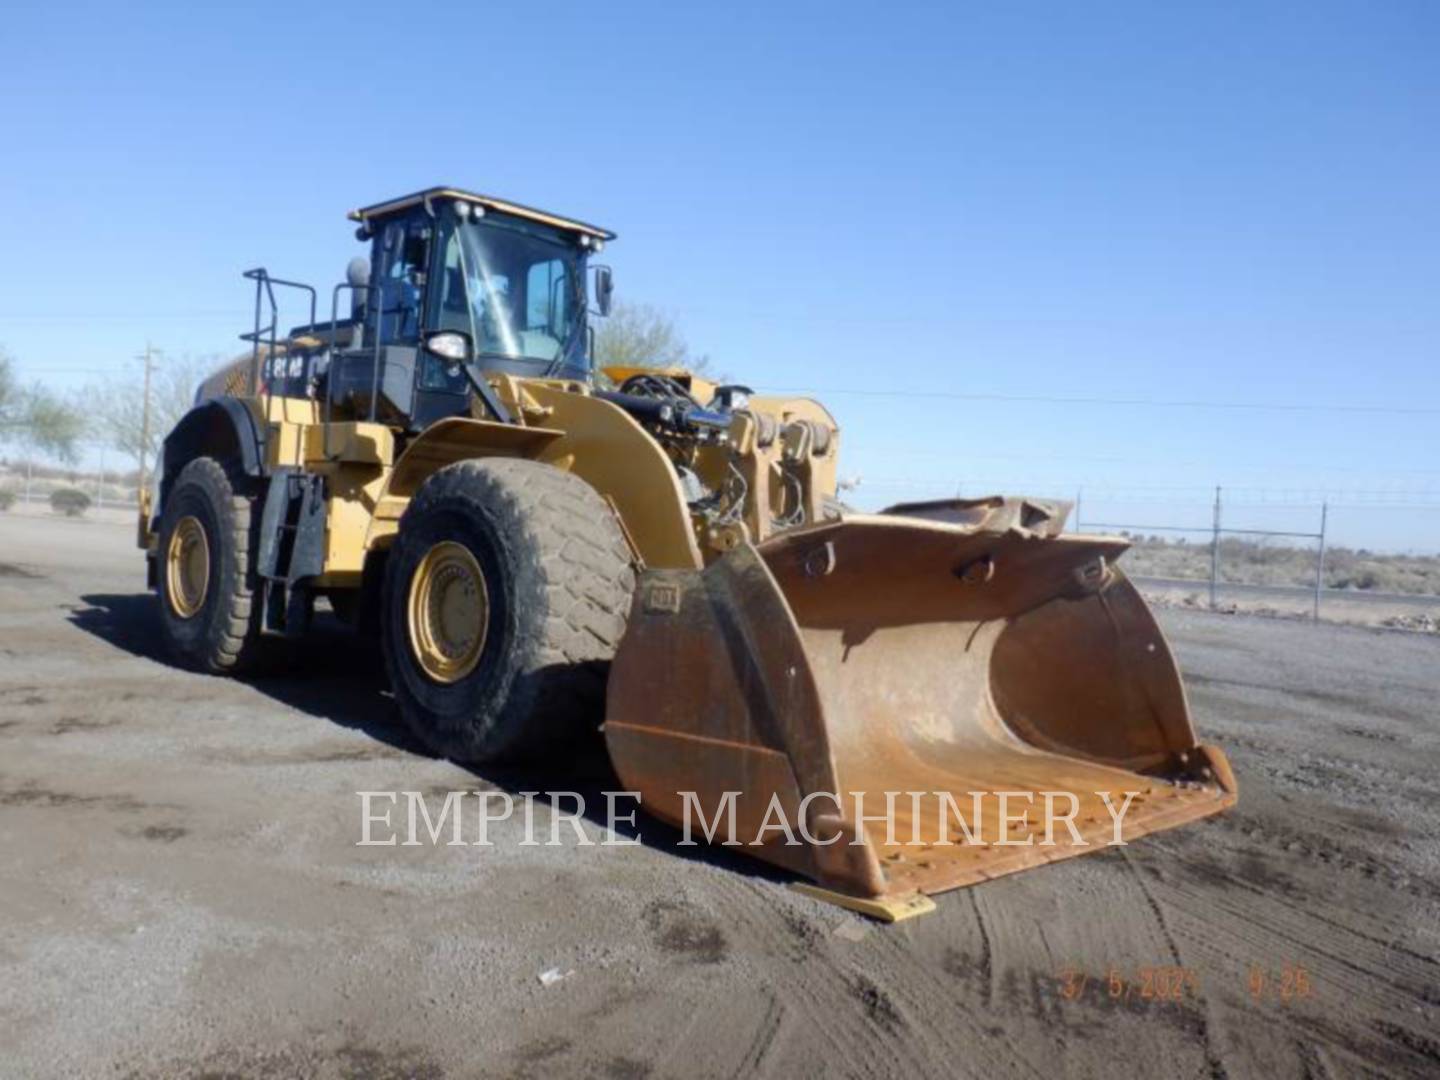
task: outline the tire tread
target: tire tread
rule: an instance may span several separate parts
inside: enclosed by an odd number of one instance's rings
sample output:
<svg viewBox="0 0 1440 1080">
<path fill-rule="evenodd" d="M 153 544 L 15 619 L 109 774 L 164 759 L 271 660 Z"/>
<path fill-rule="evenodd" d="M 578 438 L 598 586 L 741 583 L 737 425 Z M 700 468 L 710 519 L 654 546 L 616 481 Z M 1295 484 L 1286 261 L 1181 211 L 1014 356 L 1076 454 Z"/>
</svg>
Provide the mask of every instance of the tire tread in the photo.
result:
<svg viewBox="0 0 1440 1080">
<path fill-rule="evenodd" d="M 544 618 L 520 620 L 523 635 L 514 646 L 527 660 L 525 718 L 510 717 L 503 723 L 524 726 L 523 734 L 509 729 L 501 739 L 506 745 L 503 757 L 525 756 L 548 747 L 576 730 L 576 720 L 601 706 L 608 667 L 623 635 L 636 580 L 630 548 L 609 504 L 584 479 L 552 466 L 518 457 L 462 460 L 440 469 L 424 483 L 408 508 L 401 526 L 402 538 L 407 524 L 458 500 L 506 527 L 506 542 L 515 545 L 520 557 L 536 571 L 543 594 Z M 396 581 L 387 588 L 390 603 L 398 603 L 402 583 Z M 428 734 L 411 722 L 423 739 Z"/>
</svg>

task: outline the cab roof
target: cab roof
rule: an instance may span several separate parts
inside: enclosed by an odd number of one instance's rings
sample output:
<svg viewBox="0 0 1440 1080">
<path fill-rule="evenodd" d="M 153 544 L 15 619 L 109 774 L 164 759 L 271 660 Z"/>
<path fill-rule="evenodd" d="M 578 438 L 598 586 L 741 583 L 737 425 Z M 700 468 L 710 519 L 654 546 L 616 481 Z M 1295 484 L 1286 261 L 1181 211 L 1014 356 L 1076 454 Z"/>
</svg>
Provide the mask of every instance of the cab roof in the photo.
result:
<svg viewBox="0 0 1440 1080">
<path fill-rule="evenodd" d="M 616 234 L 600 227 L 576 220 L 566 218 L 510 201 L 451 187 L 439 186 L 370 206 L 351 211 L 348 216 L 352 220 L 365 222 L 374 219 L 381 219 L 412 208 L 429 200 L 446 199 L 465 201 L 496 211 L 509 214 L 607 241 L 614 239 Z"/>
</svg>

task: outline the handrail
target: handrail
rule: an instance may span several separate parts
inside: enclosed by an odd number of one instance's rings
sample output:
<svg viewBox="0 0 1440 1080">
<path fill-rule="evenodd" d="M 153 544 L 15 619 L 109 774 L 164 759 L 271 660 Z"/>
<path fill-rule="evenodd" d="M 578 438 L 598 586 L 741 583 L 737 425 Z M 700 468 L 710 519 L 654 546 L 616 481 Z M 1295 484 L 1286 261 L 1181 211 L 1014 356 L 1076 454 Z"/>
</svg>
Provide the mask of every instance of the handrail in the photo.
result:
<svg viewBox="0 0 1440 1080">
<path fill-rule="evenodd" d="M 243 272 L 242 277 L 256 282 L 254 317 L 254 328 L 252 332 L 240 335 L 241 340 L 252 342 L 251 381 L 251 396 L 260 397 L 260 349 L 263 337 L 268 334 L 268 351 L 267 358 L 273 367 L 278 344 L 278 304 L 273 286 L 292 288 L 309 294 L 310 326 L 316 323 L 318 296 L 316 289 L 308 284 L 272 277 L 264 267 L 258 267 Z M 267 325 L 261 326 L 262 300 L 268 301 L 270 319 Z M 264 410 L 268 419 L 271 394 L 270 386 L 273 380 L 267 380 Z"/>
<path fill-rule="evenodd" d="M 376 285 L 366 284 L 339 283 L 332 289 L 332 307 L 330 325 L 330 339 L 327 348 L 327 371 L 325 395 L 325 412 L 322 433 L 322 454 L 326 460 L 330 460 L 329 435 L 333 412 L 333 395 L 334 381 L 332 377 L 337 352 L 336 343 L 338 336 L 338 299 L 342 291 L 350 291 L 352 295 L 362 291 L 369 294 L 379 291 Z M 373 346 L 377 385 L 380 360 L 378 321 L 377 316 L 377 331 L 374 338 Z M 373 416 L 377 390 L 372 391 L 372 420 Z"/>
</svg>

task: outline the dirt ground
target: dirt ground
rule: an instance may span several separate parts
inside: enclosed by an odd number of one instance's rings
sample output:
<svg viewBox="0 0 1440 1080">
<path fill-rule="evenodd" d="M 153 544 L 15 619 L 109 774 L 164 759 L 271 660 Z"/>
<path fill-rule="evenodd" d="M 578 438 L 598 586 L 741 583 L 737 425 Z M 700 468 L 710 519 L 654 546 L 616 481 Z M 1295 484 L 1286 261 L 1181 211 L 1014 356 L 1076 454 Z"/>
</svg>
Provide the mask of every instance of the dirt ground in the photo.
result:
<svg viewBox="0 0 1440 1080">
<path fill-rule="evenodd" d="M 373 646 L 330 629 L 296 653 L 297 674 L 242 683 L 190 675 L 164 664 L 130 529 L 118 524 L 0 515 L 0 1074 L 8 1076 L 347 1077 L 656 1076 L 1436 1076 L 1440 1064 L 1440 637 L 1166 609 L 1161 617 L 1183 663 L 1201 736 L 1228 749 L 1240 781 L 1240 806 L 1226 815 L 1133 844 L 939 897 L 936 913 L 887 928 L 798 895 L 779 874 L 712 850 L 676 847 L 674 834 L 641 817 L 637 847 L 525 846 L 518 820 L 494 827 L 495 847 L 359 847 L 359 790 L 602 790 L 611 783 L 602 762 L 525 774 L 468 771 L 423 755 L 396 726 Z M 568 976 L 546 987 L 536 976 L 553 967 Z"/>
</svg>

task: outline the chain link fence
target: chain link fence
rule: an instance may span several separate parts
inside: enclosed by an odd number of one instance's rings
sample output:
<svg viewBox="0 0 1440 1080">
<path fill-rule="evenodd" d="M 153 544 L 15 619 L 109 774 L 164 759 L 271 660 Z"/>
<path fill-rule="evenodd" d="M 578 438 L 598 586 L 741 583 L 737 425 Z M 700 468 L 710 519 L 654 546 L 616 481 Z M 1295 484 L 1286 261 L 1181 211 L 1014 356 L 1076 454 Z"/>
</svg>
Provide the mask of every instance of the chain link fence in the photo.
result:
<svg viewBox="0 0 1440 1080">
<path fill-rule="evenodd" d="M 48 506 L 56 491 L 80 491 L 88 498 L 90 507 L 100 509 L 134 510 L 138 505 L 139 474 L 134 464 L 125 461 L 105 443 L 84 443 L 78 463 L 62 463 L 33 452 L 0 454 L 0 509 L 15 507 L 26 509 Z"/>
<path fill-rule="evenodd" d="M 1226 611 L 1246 611 L 1424 630 L 1440 630 L 1440 492 L 1424 481 L 1360 488 L 1347 485 L 1298 488 L 1238 484 L 1224 487 L 1179 483 L 1078 486 L 1040 478 L 989 479 L 983 476 L 950 486 L 951 495 L 977 497 L 1003 491 L 1072 502 L 1069 528 L 1076 532 L 1123 534 L 1131 543 L 1121 565 L 1152 599 L 1167 605 Z M 915 499 L 919 490 L 933 498 L 936 484 L 911 477 L 865 477 L 846 500 L 870 510 Z"/>
<path fill-rule="evenodd" d="M 1181 604 L 1225 611 L 1245 610 L 1422 630 L 1440 630 L 1440 555 L 1384 553 L 1335 543 L 1337 515 L 1349 515 L 1352 530 L 1386 518 L 1412 532 L 1416 522 L 1440 521 L 1440 507 L 1384 506 L 1380 504 L 1337 506 L 1325 500 L 1309 505 L 1238 499 L 1232 506 L 1224 489 L 1215 488 L 1205 524 L 1192 521 L 1199 507 L 1188 507 L 1191 524 L 1180 515 L 1168 520 L 1153 515 L 1090 514 L 1081 495 L 1073 519 L 1075 531 L 1124 533 L 1133 543 L 1125 558 L 1127 571 L 1150 595 Z"/>
<path fill-rule="evenodd" d="M 1317 622 L 1320 618 L 1322 598 L 1325 592 L 1325 563 L 1329 506 L 1325 501 L 1319 505 L 1317 531 L 1309 532 L 1227 527 L 1224 523 L 1224 506 L 1221 486 L 1214 489 L 1213 515 L 1209 531 L 1209 574 L 1203 583 L 1208 586 L 1209 607 L 1214 610 L 1218 607 L 1223 549 L 1222 539 L 1226 537 L 1256 538 L 1260 543 L 1270 540 L 1300 540 L 1314 543 L 1314 563 L 1312 617 Z M 1195 535 L 1206 530 L 1183 526 L 1087 521 L 1083 520 L 1083 498 L 1077 498 L 1074 514 L 1075 531 L 1114 531 L 1146 535 L 1163 534 Z M 1255 588 L 1288 588 L 1258 583 L 1246 587 Z M 1172 581 L 1199 584 L 1181 578 Z"/>
</svg>

